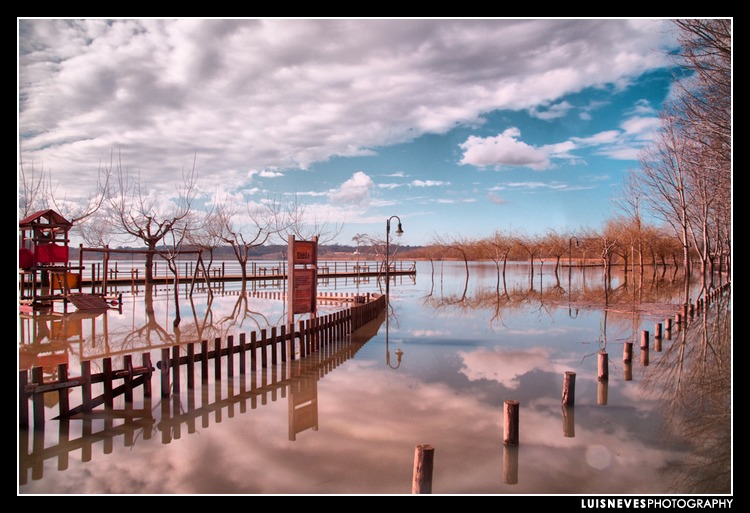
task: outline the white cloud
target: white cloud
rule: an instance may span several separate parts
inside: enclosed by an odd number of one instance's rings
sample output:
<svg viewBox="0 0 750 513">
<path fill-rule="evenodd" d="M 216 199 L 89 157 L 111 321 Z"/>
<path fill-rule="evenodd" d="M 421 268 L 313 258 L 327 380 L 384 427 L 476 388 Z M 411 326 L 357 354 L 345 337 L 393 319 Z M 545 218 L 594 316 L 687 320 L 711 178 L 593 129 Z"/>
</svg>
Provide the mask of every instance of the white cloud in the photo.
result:
<svg viewBox="0 0 750 513">
<path fill-rule="evenodd" d="M 640 138 L 648 138 L 659 129 L 660 123 L 658 117 L 653 116 L 645 117 L 635 116 L 637 117 L 632 117 L 624 121 L 621 126 L 627 135 Z"/>
<path fill-rule="evenodd" d="M 626 83 L 646 70 L 667 64 L 666 52 L 658 52 L 667 36 L 659 22 L 635 23 L 629 20 L 476 20 L 174 19 L 73 20 L 69 19 L 20 19 L 18 29 L 18 121 L 25 161 L 49 169 L 70 191 L 87 192 L 99 164 L 113 149 L 120 152 L 124 165 L 147 171 L 155 187 L 170 191 L 195 154 L 199 178 L 207 182 L 244 180 L 247 169 L 283 170 L 301 168 L 339 156 L 373 155 L 373 148 L 410 141 L 426 133 L 442 133 L 458 126 L 481 126 L 484 114 L 497 109 L 527 110 L 548 118 L 560 115 L 570 107 L 558 99 L 586 88 Z M 510 145 L 498 156 L 487 147 L 475 149 L 477 162 L 519 163 L 540 168 L 548 164 L 541 152 L 516 140 L 499 141 Z"/>
<path fill-rule="evenodd" d="M 550 164 L 548 152 L 531 146 L 519 140 L 520 132 L 517 128 L 511 127 L 495 137 L 482 138 L 471 135 L 465 142 L 459 145 L 464 152 L 459 164 L 467 164 L 482 167 L 515 166 L 522 166 L 537 170 L 548 168 Z"/>
<path fill-rule="evenodd" d="M 413 180 L 409 185 L 416 187 L 434 187 L 439 186 L 450 185 L 450 182 L 441 181 L 433 180 Z"/>
<path fill-rule="evenodd" d="M 368 204 L 370 196 L 370 190 L 374 187 L 374 183 L 370 177 L 363 172 L 359 171 L 352 175 L 352 177 L 342 184 L 338 189 L 331 191 L 328 195 L 331 202 L 335 204 L 338 203 L 349 205 L 354 205 L 363 206 Z"/>
<path fill-rule="evenodd" d="M 549 120 L 564 117 L 573 107 L 573 105 L 566 101 L 564 101 L 559 103 L 547 106 L 548 105 L 533 106 L 529 112 L 531 116 L 544 120 Z"/>
</svg>

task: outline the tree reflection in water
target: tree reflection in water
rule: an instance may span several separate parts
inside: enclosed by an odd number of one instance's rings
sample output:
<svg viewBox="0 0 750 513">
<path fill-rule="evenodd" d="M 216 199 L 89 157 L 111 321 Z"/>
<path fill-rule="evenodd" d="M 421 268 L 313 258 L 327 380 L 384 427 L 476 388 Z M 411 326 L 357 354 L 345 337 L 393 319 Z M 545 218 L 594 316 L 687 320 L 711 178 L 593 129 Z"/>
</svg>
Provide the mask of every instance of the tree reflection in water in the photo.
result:
<svg viewBox="0 0 750 513">
<path fill-rule="evenodd" d="M 643 382 L 644 389 L 659 399 L 666 413 L 665 439 L 684 442 L 689 448 L 681 462 L 676 462 L 668 471 L 675 490 L 689 489 L 696 493 L 731 493 L 731 367 L 731 301 L 723 296 L 709 310 L 690 322 L 687 329 L 680 331 L 676 340 L 668 346 L 656 365 L 651 368 Z"/>
</svg>

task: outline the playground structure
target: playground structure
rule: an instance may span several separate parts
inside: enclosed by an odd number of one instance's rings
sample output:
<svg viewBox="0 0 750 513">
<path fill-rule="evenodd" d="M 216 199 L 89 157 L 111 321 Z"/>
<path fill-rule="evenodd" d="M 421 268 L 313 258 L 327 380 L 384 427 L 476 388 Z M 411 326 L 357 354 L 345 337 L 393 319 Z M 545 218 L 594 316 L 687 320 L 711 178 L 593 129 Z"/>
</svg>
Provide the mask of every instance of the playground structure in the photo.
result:
<svg viewBox="0 0 750 513">
<path fill-rule="evenodd" d="M 83 294 L 81 290 L 83 268 L 79 265 L 71 265 L 69 261 L 69 232 L 73 224 L 54 210 L 48 209 L 34 213 L 19 222 L 19 254 L 18 258 L 19 276 L 19 300 L 22 312 L 45 309 L 51 309 L 56 301 L 62 301 L 66 312 L 68 303 L 72 302 L 79 310 L 103 310 L 110 306 L 103 294 Z"/>
</svg>

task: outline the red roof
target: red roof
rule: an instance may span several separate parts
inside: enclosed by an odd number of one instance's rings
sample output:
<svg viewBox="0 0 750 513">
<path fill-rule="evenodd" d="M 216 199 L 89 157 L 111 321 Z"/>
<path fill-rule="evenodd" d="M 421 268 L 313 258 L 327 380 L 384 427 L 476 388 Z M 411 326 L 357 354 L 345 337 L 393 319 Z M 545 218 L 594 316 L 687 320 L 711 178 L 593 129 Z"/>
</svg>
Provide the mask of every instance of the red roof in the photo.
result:
<svg viewBox="0 0 750 513">
<path fill-rule="evenodd" d="M 35 213 L 20 221 L 19 222 L 19 228 L 32 228 L 36 225 L 44 224 L 46 226 L 56 226 L 68 228 L 72 227 L 72 223 L 55 211 L 50 209 L 46 209 Z M 46 222 L 41 222 L 42 220 L 46 220 Z"/>
</svg>

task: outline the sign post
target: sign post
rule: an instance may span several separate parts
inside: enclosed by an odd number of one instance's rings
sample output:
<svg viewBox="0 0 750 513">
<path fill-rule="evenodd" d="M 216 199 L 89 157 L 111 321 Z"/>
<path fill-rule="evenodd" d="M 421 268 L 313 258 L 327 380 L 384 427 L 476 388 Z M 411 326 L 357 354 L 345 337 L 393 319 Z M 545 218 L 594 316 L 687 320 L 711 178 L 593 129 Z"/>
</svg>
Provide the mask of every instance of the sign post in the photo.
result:
<svg viewBox="0 0 750 513">
<path fill-rule="evenodd" d="M 287 285 L 288 307 L 288 324 L 294 325 L 294 314 L 315 313 L 317 304 L 317 236 L 310 241 L 298 241 L 290 234 L 288 241 L 288 274 Z"/>
</svg>

